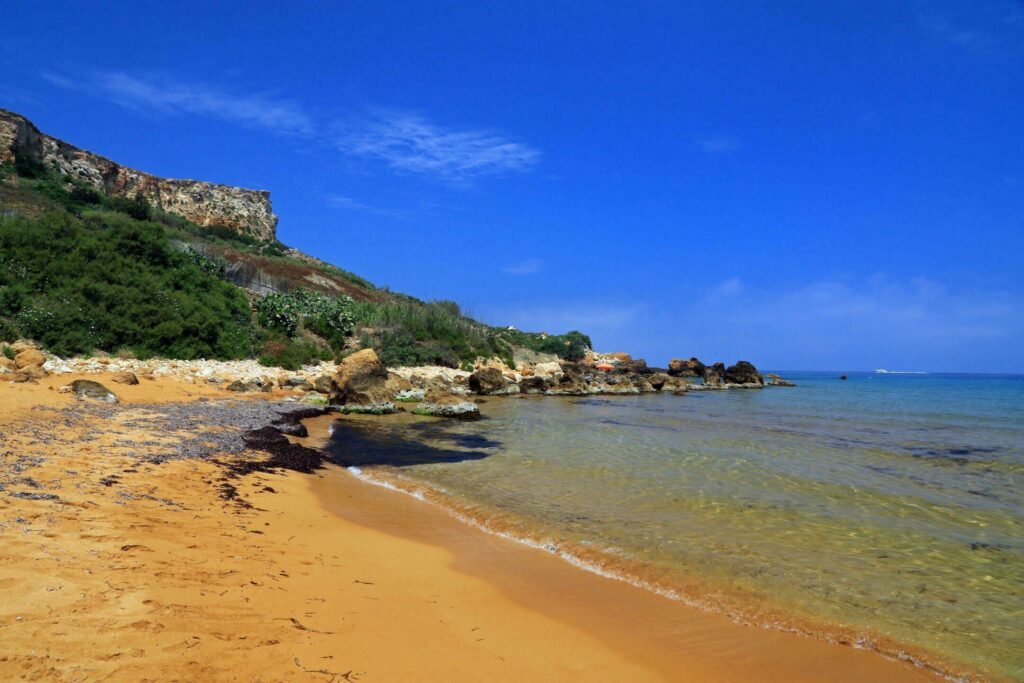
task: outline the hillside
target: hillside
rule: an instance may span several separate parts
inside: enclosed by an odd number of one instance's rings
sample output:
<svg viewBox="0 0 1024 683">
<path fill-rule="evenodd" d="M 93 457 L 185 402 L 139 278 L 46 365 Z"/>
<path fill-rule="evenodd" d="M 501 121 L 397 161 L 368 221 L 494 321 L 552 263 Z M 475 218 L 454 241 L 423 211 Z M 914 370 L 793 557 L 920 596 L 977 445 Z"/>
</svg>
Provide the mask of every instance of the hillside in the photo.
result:
<svg viewBox="0 0 1024 683">
<path fill-rule="evenodd" d="M 238 359 L 258 356 L 264 364 L 290 367 L 372 346 L 388 365 L 438 364 L 451 367 L 468 366 L 479 358 L 499 357 L 508 362 L 530 350 L 576 360 L 590 345 L 590 339 L 578 332 L 557 336 L 491 327 L 463 315 L 455 302 L 427 302 L 375 287 L 367 280 L 278 242 L 269 193 L 189 180 L 168 180 L 129 168 L 46 135 L 22 116 L 0 109 L 0 342 L 29 336 L 59 355 L 89 354 L 97 351 L 142 357 Z"/>
</svg>

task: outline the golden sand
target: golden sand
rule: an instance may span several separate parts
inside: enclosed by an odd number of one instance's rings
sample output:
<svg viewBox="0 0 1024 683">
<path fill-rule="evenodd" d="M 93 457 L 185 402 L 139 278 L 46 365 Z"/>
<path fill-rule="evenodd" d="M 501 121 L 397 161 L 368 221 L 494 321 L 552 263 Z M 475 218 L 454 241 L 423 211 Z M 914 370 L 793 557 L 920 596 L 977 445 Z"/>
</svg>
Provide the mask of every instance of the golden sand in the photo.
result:
<svg viewBox="0 0 1024 683">
<path fill-rule="evenodd" d="M 141 432 L 125 423 L 136 404 L 229 396 L 218 388 L 163 380 L 132 386 L 114 385 L 103 375 L 88 377 L 105 383 L 121 397 L 124 408 L 83 428 L 46 409 L 70 406 L 78 400 L 55 390 L 75 377 L 48 377 L 37 385 L 0 383 L 0 467 L 39 456 L 45 461 L 15 476 L 32 477 L 34 487 L 16 482 L 0 493 L 0 680 L 307 680 L 338 681 L 461 680 L 875 681 L 935 680 L 928 673 L 871 653 L 798 636 L 742 626 L 616 581 L 585 572 L 552 556 L 466 526 L 435 506 L 362 482 L 332 466 L 312 475 L 254 473 L 235 483 L 251 509 L 219 498 L 220 465 L 192 459 L 140 465 L 129 441 L 162 441 L 173 437 Z M 28 500 L 7 495 L 13 491 L 52 493 L 60 500 Z M 322 437 L 325 421 L 318 420 L 309 441 Z M 60 434 L 66 443 L 47 442 L 46 434 Z M 87 432 L 100 438 L 75 442 Z"/>
</svg>

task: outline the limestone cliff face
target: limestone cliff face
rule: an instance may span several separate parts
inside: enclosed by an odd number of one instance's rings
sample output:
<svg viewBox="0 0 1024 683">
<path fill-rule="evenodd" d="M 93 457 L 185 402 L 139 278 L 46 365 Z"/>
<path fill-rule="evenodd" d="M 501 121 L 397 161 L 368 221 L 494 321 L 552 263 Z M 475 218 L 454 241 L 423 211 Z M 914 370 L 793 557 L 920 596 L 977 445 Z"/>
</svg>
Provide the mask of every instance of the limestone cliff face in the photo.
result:
<svg viewBox="0 0 1024 683">
<path fill-rule="evenodd" d="M 19 157 L 42 164 L 70 178 L 78 178 L 104 194 L 133 198 L 140 193 L 154 206 L 202 226 L 221 225 L 269 242 L 276 238 L 277 215 L 273 214 L 268 192 L 240 188 L 192 180 L 165 179 L 122 166 L 110 160 L 44 134 L 23 116 L 0 108 L 0 163 L 12 163 Z"/>
</svg>

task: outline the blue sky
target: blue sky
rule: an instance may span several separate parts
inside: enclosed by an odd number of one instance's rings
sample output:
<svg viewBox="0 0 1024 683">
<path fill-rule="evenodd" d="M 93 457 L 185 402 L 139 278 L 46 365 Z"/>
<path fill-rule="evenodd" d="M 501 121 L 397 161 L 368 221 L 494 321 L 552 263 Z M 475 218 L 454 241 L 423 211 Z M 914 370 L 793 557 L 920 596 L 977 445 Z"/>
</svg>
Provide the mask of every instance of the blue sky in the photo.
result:
<svg viewBox="0 0 1024 683">
<path fill-rule="evenodd" d="M 41 3 L 6 2 L 0 36 L 0 105 L 27 115 L 45 131 L 144 171 L 271 190 L 281 240 L 397 290 L 425 298 L 451 298 L 487 322 L 553 332 L 582 328 L 602 350 L 627 350 L 662 365 L 670 357 L 696 355 L 706 361 L 747 359 L 768 368 L 1024 371 L 1024 4 L 1018 0 L 840 2 L 422 3 Z"/>
</svg>

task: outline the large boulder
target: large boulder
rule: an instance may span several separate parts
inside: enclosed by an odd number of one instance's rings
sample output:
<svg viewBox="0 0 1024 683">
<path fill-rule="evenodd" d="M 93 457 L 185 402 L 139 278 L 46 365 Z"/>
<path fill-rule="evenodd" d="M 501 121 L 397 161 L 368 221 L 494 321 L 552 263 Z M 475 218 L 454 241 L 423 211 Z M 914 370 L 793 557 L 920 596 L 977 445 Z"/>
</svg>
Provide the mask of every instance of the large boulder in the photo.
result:
<svg viewBox="0 0 1024 683">
<path fill-rule="evenodd" d="M 704 375 L 705 369 L 704 364 L 695 357 L 691 357 L 690 359 L 686 360 L 676 358 L 670 361 L 668 369 L 668 374 L 672 376 L 681 377 L 700 377 Z"/>
<path fill-rule="evenodd" d="M 502 395 L 518 393 L 519 389 L 518 385 L 506 378 L 504 374 L 496 367 L 484 367 L 471 374 L 468 379 L 469 389 L 474 392 L 481 395 Z"/>
<path fill-rule="evenodd" d="M 532 371 L 533 376 L 552 382 L 556 382 L 560 380 L 564 374 L 562 364 L 556 361 L 550 362 L 538 363 L 533 366 Z"/>
<path fill-rule="evenodd" d="M 116 395 L 99 382 L 88 380 L 74 380 L 70 385 L 71 392 L 80 398 L 105 402 L 110 403 L 118 403 L 118 399 Z"/>
<path fill-rule="evenodd" d="M 731 384 L 754 385 L 764 385 L 764 380 L 761 374 L 757 370 L 755 366 L 749 362 L 741 360 L 735 364 L 726 368 L 722 376 L 725 382 Z"/>
<path fill-rule="evenodd" d="M 333 377 L 329 401 L 334 404 L 367 407 L 382 407 L 386 405 L 393 407 L 392 396 L 389 392 L 389 374 L 373 349 L 363 349 L 342 360 L 336 373 Z"/>
<path fill-rule="evenodd" d="M 17 351 L 14 361 L 17 369 L 36 367 L 42 367 L 47 360 L 45 354 L 37 348 L 26 348 L 18 353 Z"/>
<path fill-rule="evenodd" d="M 519 384 L 521 393 L 528 394 L 544 394 L 548 389 L 548 382 L 545 378 L 537 376 L 524 377 Z"/>
<path fill-rule="evenodd" d="M 127 371 L 114 373 L 110 380 L 116 383 L 130 385 L 138 385 L 139 381 L 137 377 L 134 373 Z"/>
</svg>

